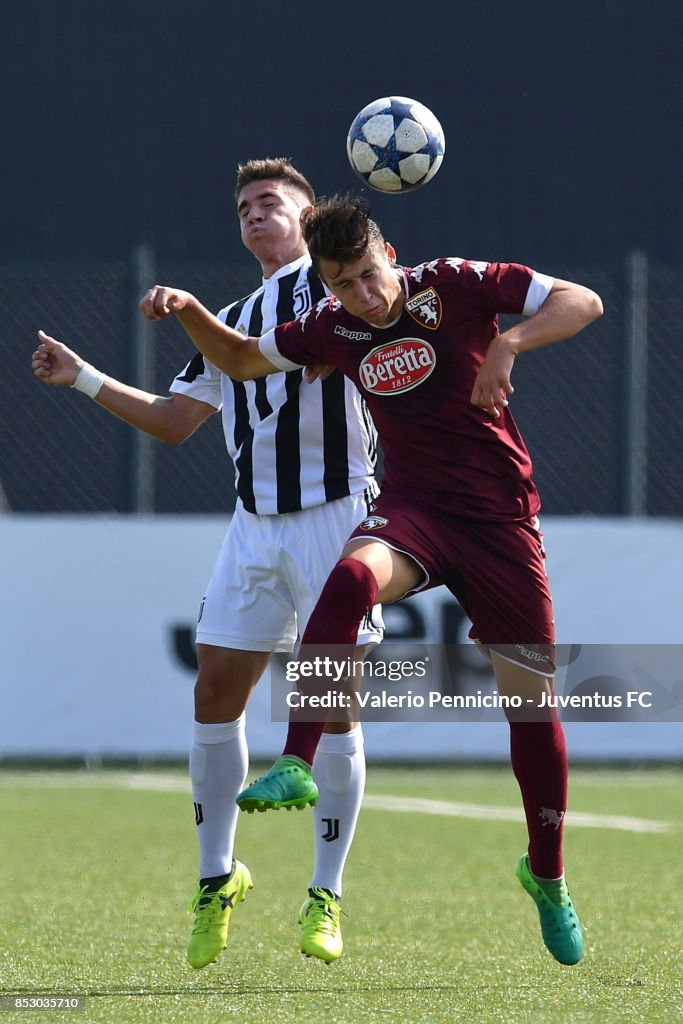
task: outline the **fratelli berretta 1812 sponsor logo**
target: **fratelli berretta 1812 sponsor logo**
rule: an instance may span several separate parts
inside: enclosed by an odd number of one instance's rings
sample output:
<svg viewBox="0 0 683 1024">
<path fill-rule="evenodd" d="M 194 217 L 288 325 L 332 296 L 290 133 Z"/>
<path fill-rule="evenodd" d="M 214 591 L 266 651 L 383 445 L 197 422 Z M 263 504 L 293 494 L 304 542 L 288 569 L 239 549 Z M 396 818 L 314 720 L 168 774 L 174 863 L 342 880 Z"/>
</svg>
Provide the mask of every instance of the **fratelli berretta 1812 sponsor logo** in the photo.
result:
<svg viewBox="0 0 683 1024">
<path fill-rule="evenodd" d="M 409 390 L 424 382 L 432 373 L 436 365 L 436 353 L 427 341 L 407 338 L 377 347 L 366 355 L 359 366 L 360 381 L 366 390 L 374 394 L 387 395 L 395 394 Z"/>
</svg>

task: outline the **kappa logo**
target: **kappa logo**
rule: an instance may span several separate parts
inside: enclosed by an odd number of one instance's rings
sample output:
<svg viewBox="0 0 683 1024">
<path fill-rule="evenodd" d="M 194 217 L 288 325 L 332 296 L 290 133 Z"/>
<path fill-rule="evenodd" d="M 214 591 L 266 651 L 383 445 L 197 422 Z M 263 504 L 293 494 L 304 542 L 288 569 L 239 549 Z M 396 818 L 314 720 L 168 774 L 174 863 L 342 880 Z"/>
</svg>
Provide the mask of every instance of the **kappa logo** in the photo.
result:
<svg viewBox="0 0 683 1024">
<path fill-rule="evenodd" d="M 472 270 L 481 282 L 485 272 L 490 263 L 484 261 L 468 260 L 458 257 L 452 257 L 445 260 L 446 265 L 458 274 L 466 263 L 466 269 Z"/>
<path fill-rule="evenodd" d="M 432 373 L 436 365 L 436 354 L 433 348 L 427 341 L 410 338 L 406 338 L 398 341 L 378 346 L 367 354 L 359 365 L 359 373 L 360 381 L 367 391 L 374 394 L 385 396 L 401 393 L 414 388 L 423 383 Z"/>
<path fill-rule="evenodd" d="M 363 331 L 354 331 L 346 329 L 341 324 L 336 324 L 334 328 L 334 334 L 339 335 L 353 341 L 368 341 L 372 339 L 372 333 Z"/>
<path fill-rule="evenodd" d="M 556 830 L 558 830 L 566 813 L 563 811 L 558 811 L 551 808 L 542 807 L 539 816 L 543 819 L 542 822 L 543 827 L 550 825 Z"/>
<path fill-rule="evenodd" d="M 325 296 L 314 305 L 298 316 L 301 327 L 304 328 L 309 317 L 312 313 L 316 321 L 321 314 L 322 314 L 325 309 L 330 308 L 335 309 L 335 305 L 331 304 L 332 300 L 330 296 Z"/>
<path fill-rule="evenodd" d="M 376 530 L 387 526 L 389 522 L 388 518 L 376 515 L 371 515 L 364 519 L 360 524 L 360 528 L 366 530 Z"/>
<path fill-rule="evenodd" d="M 442 306 L 440 297 L 434 288 L 430 287 L 405 301 L 405 307 L 410 316 L 419 324 L 431 330 L 435 330 L 439 327 L 442 316 Z"/>
<path fill-rule="evenodd" d="M 411 270 L 410 274 L 419 285 L 422 282 L 422 278 L 425 272 L 429 271 L 430 272 L 436 274 L 438 273 L 437 267 L 438 259 L 436 259 L 428 263 L 421 264 Z"/>
<path fill-rule="evenodd" d="M 522 656 L 530 661 L 538 663 L 548 663 L 550 659 L 547 655 L 537 650 L 533 650 L 521 644 L 515 644 L 514 647 Z"/>
<path fill-rule="evenodd" d="M 468 261 L 468 266 L 478 277 L 481 282 L 485 272 L 489 265 L 489 263 L 484 261 Z"/>
<path fill-rule="evenodd" d="M 445 264 L 448 266 L 458 274 L 459 274 L 462 266 L 464 262 L 464 259 L 459 257 L 452 257 L 445 260 Z"/>
</svg>

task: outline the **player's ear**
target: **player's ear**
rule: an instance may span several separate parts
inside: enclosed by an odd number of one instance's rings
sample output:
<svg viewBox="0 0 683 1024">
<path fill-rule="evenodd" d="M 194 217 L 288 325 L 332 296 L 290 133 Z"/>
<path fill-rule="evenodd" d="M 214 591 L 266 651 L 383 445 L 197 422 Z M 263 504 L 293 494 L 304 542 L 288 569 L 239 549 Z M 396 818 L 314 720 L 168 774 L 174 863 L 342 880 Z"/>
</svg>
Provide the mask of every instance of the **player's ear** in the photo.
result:
<svg viewBox="0 0 683 1024">
<path fill-rule="evenodd" d="M 304 226 L 308 218 L 314 210 L 314 206 L 311 204 L 302 207 L 299 214 L 299 225 L 302 232 L 303 233 Z"/>
<path fill-rule="evenodd" d="M 385 241 L 385 250 L 389 261 L 392 267 L 396 264 L 396 258 L 397 260 L 396 252 L 391 243 Z"/>
</svg>

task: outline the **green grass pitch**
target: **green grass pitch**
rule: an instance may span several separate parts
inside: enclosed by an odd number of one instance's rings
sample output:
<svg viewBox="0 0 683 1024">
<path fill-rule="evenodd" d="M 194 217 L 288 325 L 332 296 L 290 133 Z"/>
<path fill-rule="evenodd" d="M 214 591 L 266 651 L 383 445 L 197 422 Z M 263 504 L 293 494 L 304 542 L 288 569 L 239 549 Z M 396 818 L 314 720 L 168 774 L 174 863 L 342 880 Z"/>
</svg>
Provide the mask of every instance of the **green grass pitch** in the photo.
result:
<svg viewBox="0 0 683 1024">
<path fill-rule="evenodd" d="M 573 769 L 566 841 L 567 875 L 573 898 L 585 925 L 588 952 L 580 966 L 569 968 L 556 964 L 542 946 L 535 907 L 514 879 L 514 866 L 526 843 L 516 785 L 508 768 L 369 766 L 366 805 L 347 869 L 343 907 L 344 957 L 330 967 L 299 954 L 297 910 L 306 893 L 311 867 L 311 812 L 241 815 L 236 854 L 251 868 L 256 887 L 233 914 L 229 946 L 216 964 L 195 973 L 184 962 L 190 920 L 185 911 L 195 884 L 196 852 L 191 797 L 184 771 L 0 771 L 0 817 L 3 823 L 0 993 L 75 993 L 87 997 L 85 1012 L 1 1012 L 0 1022 L 21 1021 L 191 1024 L 355 1024 L 451 1022 L 518 1024 L 668 1024 L 683 1019 L 683 930 L 680 906 L 683 889 L 683 770 Z M 410 812 L 395 809 L 410 798 Z"/>
</svg>

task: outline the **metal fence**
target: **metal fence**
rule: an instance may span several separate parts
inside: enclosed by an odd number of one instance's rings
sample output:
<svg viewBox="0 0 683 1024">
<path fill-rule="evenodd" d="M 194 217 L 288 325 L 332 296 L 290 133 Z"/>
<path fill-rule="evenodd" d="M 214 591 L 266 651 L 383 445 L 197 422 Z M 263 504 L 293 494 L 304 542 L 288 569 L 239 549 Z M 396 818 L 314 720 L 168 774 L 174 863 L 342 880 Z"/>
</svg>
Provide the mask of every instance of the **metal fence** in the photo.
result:
<svg viewBox="0 0 683 1024">
<path fill-rule="evenodd" d="M 136 305 L 141 293 L 155 279 L 187 287 L 215 310 L 257 286 L 257 266 L 221 267 L 157 263 L 149 250 L 137 250 L 127 264 L 54 265 L 25 263 L 0 265 L 0 307 L 4 369 L 0 384 L 4 440 L 0 465 L 0 508 L 20 512 L 226 512 L 234 507 L 233 476 L 217 415 L 180 447 L 172 448 L 143 436 L 79 394 L 39 384 L 31 375 L 30 360 L 38 327 L 61 339 L 110 375 L 161 394 L 195 351 L 178 323 L 170 320 L 146 332 Z M 683 374 L 683 348 L 679 340 L 683 301 L 680 269 L 649 262 L 644 254 L 632 253 L 615 268 L 552 268 L 557 276 L 587 284 L 602 294 L 606 315 L 576 338 L 520 358 L 515 365 L 513 411 L 531 452 L 546 514 L 683 516 L 683 434 L 678 423 L 677 393 Z"/>
</svg>

